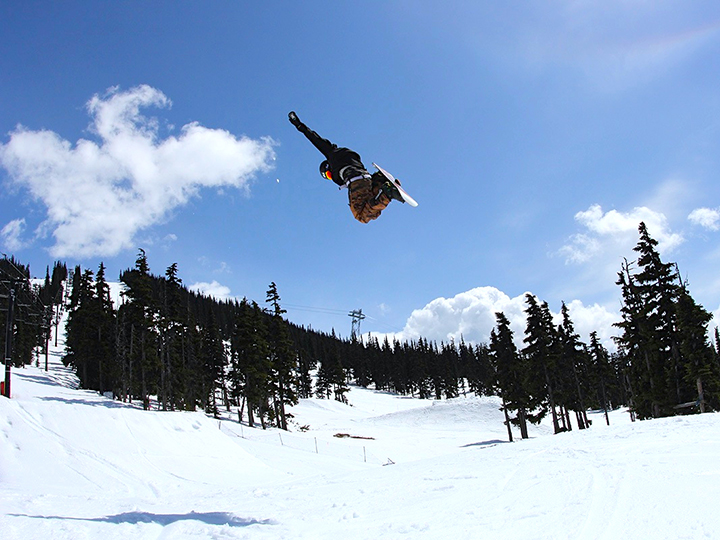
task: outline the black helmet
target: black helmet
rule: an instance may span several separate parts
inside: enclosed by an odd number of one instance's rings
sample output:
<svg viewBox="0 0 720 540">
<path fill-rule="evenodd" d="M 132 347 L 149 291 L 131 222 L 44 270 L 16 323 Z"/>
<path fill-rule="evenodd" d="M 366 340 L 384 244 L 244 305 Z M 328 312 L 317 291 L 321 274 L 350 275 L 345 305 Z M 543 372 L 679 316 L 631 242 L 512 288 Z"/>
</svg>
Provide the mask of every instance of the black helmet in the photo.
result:
<svg viewBox="0 0 720 540">
<path fill-rule="evenodd" d="M 320 165 L 319 170 L 321 175 L 325 178 L 329 180 L 332 180 L 332 176 L 328 160 L 324 160 Z"/>
</svg>

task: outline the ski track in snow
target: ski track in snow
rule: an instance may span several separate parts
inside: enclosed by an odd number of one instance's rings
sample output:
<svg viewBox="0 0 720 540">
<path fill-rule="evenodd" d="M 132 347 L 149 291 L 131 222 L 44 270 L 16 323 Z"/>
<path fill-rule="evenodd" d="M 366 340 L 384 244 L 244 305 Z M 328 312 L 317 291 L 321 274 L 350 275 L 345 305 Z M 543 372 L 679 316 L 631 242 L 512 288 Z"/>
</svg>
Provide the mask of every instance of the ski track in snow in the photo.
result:
<svg viewBox="0 0 720 540">
<path fill-rule="evenodd" d="M 238 425 L 236 412 L 215 420 L 201 413 L 144 411 L 77 388 L 77 379 L 61 365 L 56 350 L 48 372 L 32 367 L 13 370 L 14 399 L 0 398 L 0 530 L 4 539 L 280 539 L 576 539 L 585 540 L 646 539 L 720 539 L 720 520 L 715 509 L 720 496 L 720 415 L 714 414 L 630 423 L 626 412 L 613 412 L 609 428 L 598 413 L 592 429 L 552 435 L 548 424 L 532 428 L 531 439 L 509 444 L 497 398 L 463 397 L 447 401 L 415 400 L 353 387 L 349 395 L 350 405 L 324 400 L 305 400 L 293 408 L 294 432 L 264 431 Z"/>
</svg>

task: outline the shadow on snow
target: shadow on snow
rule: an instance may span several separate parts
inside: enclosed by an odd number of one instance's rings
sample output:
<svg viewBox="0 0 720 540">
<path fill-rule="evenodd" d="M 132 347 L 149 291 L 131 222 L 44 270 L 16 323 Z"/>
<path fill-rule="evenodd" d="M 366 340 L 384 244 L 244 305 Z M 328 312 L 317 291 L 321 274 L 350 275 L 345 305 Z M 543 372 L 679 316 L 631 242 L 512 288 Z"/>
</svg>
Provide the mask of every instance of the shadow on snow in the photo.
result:
<svg viewBox="0 0 720 540">
<path fill-rule="evenodd" d="M 233 527 L 245 527 L 253 525 L 271 525 L 276 523 L 272 520 L 267 519 L 263 520 L 239 517 L 229 512 L 191 512 L 184 514 L 159 514 L 148 512 L 140 512 L 136 511 L 96 518 L 86 518 L 62 516 L 37 516 L 22 514 L 9 514 L 18 517 L 25 517 L 37 519 L 56 519 L 95 522 L 103 523 L 124 524 L 155 523 L 164 527 L 180 521 L 199 521 L 209 525 L 225 525 Z"/>
<path fill-rule="evenodd" d="M 463 448 L 477 446 L 484 447 L 495 446 L 493 445 L 508 443 L 509 441 L 500 440 L 498 439 L 493 439 L 495 440 L 481 441 L 483 442 L 470 443 L 462 446 Z"/>
</svg>

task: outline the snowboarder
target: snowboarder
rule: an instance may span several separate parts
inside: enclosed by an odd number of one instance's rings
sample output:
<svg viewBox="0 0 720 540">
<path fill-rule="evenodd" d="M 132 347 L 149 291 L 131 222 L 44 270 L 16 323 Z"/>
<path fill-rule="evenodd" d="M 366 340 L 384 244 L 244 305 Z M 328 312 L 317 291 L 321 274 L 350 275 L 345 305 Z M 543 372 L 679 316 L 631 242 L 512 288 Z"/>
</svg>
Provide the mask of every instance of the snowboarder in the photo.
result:
<svg viewBox="0 0 720 540">
<path fill-rule="evenodd" d="M 320 136 L 301 122 L 296 113 L 292 110 L 289 114 L 289 120 L 326 158 L 320 165 L 320 172 L 323 177 L 332 181 L 341 187 L 347 187 L 349 194 L 349 205 L 354 217 L 362 223 L 366 223 L 379 217 L 381 213 L 388 205 L 392 199 L 403 200 L 384 175 L 379 171 L 371 175 L 364 166 L 359 155 L 349 148 L 341 147 Z"/>
</svg>

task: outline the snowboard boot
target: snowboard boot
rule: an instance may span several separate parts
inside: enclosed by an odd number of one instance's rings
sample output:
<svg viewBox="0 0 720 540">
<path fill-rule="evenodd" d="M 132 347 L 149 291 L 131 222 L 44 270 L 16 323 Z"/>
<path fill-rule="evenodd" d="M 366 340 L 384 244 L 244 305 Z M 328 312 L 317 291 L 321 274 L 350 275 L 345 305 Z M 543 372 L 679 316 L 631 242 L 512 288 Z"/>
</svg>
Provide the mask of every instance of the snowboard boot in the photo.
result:
<svg viewBox="0 0 720 540">
<path fill-rule="evenodd" d="M 405 202 L 394 184 L 388 180 L 383 183 L 380 188 L 383 193 L 391 199 L 394 199 L 404 203 Z"/>
</svg>

